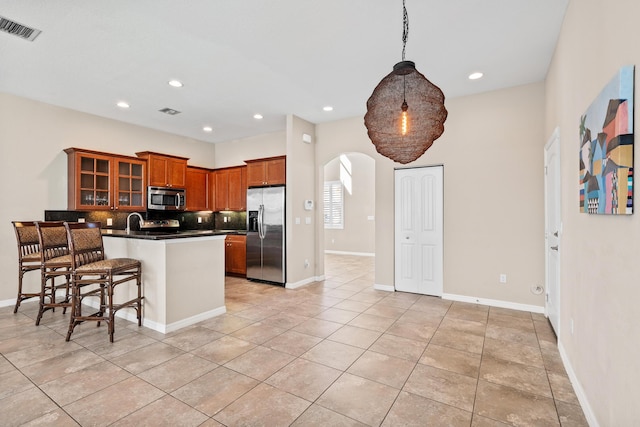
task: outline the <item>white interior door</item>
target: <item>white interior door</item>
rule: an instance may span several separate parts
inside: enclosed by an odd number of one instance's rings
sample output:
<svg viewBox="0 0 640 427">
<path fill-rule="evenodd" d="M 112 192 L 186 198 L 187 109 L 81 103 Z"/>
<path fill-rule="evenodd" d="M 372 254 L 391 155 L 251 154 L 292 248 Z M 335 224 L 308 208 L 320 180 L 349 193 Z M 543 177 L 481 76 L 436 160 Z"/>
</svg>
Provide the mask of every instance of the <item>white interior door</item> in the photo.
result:
<svg viewBox="0 0 640 427">
<path fill-rule="evenodd" d="M 561 237 L 561 202 L 560 179 L 560 152 L 559 129 L 556 129 L 545 147 L 545 240 L 546 278 L 545 311 L 557 335 L 559 331 L 560 281 L 560 265 L 559 260 L 561 247 L 560 243 Z"/>
<path fill-rule="evenodd" d="M 395 288 L 399 291 L 441 296 L 443 292 L 443 166 L 427 167 L 395 170 Z"/>
</svg>

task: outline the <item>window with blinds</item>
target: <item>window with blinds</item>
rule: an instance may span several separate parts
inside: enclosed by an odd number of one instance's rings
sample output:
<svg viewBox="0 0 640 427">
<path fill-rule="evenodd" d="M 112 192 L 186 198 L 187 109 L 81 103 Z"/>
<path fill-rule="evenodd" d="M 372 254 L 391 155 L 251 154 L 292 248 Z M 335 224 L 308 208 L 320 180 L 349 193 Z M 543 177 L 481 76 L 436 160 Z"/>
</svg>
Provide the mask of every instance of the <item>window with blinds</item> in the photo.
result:
<svg viewBox="0 0 640 427">
<path fill-rule="evenodd" d="M 330 229 L 344 229 L 344 205 L 343 201 L 344 197 L 343 186 L 340 181 L 328 181 L 324 183 L 324 227 Z"/>
</svg>

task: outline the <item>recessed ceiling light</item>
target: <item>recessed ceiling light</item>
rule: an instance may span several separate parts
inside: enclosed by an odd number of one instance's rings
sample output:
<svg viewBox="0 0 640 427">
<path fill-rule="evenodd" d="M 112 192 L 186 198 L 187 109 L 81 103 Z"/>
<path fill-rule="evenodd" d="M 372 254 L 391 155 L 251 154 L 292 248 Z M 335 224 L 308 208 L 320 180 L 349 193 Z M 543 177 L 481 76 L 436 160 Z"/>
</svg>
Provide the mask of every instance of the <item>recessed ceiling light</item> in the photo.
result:
<svg viewBox="0 0 640 427">
<path fill-rule="evenodd" d="M 323 106 L 323 111 L 330 112 L 328 111 L 333 111 L 333 107 L 331 106 L 325 106 L 324 108 Z"/>
<path fill-rule="evenodd" d="M 175 80 L 169 80 L 168 84 L 173 87 L 179 88 L 183 86 L 183 83 L 181 81 L 173 79 Z"/>
<path fill-rule="evenodd" d="M 263 117 L 261 114 L 254 114 L 253 118 L 254 116 L 254 118 L 259 120 L 264 118 Z"/>
<path fill-rule="evenodd" d="M 117 106 L 121 108 L 126 109 L 130 108 L 130 106 L 127 102 L 121 101 L 117 103 Z"/>
<path fill-rule="evenodd" d="M 204 126 L 203 129 L 204 132 L 211 132 L 213 131 L 212 127 L 208 126 Z"/>
<path fill-rule="evenodd" d="M 479 79 L 483 77 L 483 73 L 481 72 L 475 72 L 473 73 L 472 73 L 467 77 L 471 80 L 475 80 Z"/>
</svg>

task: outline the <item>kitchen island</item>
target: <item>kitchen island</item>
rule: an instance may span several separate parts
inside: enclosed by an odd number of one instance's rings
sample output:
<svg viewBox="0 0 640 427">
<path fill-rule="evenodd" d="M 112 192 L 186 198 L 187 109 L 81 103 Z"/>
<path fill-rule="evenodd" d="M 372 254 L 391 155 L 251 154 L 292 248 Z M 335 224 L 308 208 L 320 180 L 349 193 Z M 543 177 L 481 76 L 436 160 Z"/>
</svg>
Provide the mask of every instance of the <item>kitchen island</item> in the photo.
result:
<svg viewBox="0 0 640 427">
<path fill-rule="evenodd" d="M 164 334 L 222 314 L 226 312 L 224 291 L 225 281 L 225 238 L 227 233 L 208 230 L 171 232 L 128 232 L 121 230 L 102 230 L 106 258 L 127 257 L 137 259 L 142 263 L 142 279 L 144 300 L 143 307 L 143 325 Z M 120 314 L 134 318 L 134 314 L 123 310 Z M 129 295 L 120 295 L 124 299 Z"/>
</svg>

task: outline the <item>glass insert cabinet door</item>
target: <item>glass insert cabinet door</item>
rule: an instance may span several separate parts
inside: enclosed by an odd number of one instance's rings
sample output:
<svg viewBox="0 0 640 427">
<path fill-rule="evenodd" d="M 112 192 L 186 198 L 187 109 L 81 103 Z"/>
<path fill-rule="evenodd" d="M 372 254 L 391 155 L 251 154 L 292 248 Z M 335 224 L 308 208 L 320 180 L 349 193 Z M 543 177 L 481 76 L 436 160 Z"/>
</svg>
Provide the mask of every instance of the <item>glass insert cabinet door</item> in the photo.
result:
<svg viewBox="0 0 640 427">
<path fill-rule="evenodd" d="M 79 198 L 78 203 L 81 207 L 94 208 L 110 209 L 111 205 L 110 180 L 111 160 L 107 157 L 87 156 L 81 155 L 79 161 L 80 176 L 79 177 Z"/>
<path fill-rule="evenodd" d="M 115 195 L 116 193 L 116 199 L 114 203 L 116 209 L 127 210 L 134 210 L 144 208 L 145 203 L 145 188 L 144 184 L 145 172 L 144 170 L 145 162 L 131 159 L 116 159 L 116 169 L 117 173 Z"/>
</svg>

